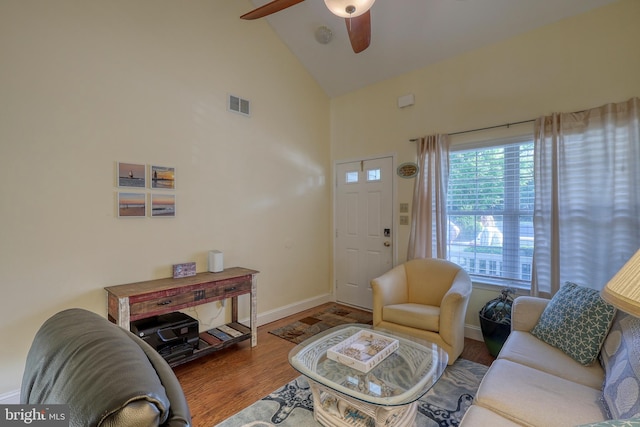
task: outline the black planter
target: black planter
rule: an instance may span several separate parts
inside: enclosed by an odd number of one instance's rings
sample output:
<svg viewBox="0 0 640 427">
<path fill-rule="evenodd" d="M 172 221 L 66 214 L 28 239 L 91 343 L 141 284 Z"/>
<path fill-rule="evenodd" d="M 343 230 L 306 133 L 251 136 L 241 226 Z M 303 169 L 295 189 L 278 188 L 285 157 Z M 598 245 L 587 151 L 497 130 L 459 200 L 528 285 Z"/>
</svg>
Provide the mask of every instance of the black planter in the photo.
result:
<svg viewBox="0 0 640 427">
<path fill-rule="evenodd" d="M 481 315 L 479 315 L 481 329 L 484 341 L 491 355 L 496 357 L 500 351 L 510 332 L 511 326 L 510 324 L 501 323 L 488 319 Z"/>
</svg>

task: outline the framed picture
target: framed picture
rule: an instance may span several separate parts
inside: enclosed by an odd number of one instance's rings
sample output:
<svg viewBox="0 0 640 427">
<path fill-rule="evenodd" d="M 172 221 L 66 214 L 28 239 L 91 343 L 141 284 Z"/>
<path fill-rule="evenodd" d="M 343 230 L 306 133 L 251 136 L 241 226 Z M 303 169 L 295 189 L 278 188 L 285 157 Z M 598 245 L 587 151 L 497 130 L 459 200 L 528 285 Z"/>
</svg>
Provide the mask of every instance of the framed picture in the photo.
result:
<svg viewBox="0 0 640 427">
<path fill-rule="evenodd" d="M 175 168 L 171 167 L 159 166 L 151 165 L 150 170 L 150 183 L 152 189 L 175 189 Z"/>
<path fill-rule="evenodd" d="M 117 165 L 117 183 L 118 187 L 146 188 L 146 165 L 130 163 L 118 162 Z"/>
<path fill-rule="evenodd" d="M 157 194 L 151 194 L 151 217 L 175 217 L 175 195 Z"/>
<path fill-rule="evenodd" d="M 398 166 L 397 171 L 397 175 L 403 178 L 411 178 L 416 177 L 419 171 L 419 168 L 417 164 L 413 162 L 407 162 L 409 163 L 404 163 Z"/>
<path fill-rule="evenodd" d="M 173 278 L 179 278 L 195 276 L 196 274 L 196 262 L 191 262 L 189 263 L 177 264 L 173 265 Z"/>
<path fill-rule="evenodd" d="M 142 193 L 136 193 L 118 192 L 118 217 L 146 217 L 146 194 Z"/>
</svg>

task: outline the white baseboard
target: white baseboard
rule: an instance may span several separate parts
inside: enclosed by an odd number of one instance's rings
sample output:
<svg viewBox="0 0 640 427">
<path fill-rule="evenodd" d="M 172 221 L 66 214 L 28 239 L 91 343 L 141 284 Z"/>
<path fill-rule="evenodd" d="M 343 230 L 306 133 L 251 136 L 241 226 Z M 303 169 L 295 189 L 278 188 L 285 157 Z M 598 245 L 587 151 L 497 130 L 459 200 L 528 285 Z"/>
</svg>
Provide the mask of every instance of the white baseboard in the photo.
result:
<svg viewBox="0 0 640 427">
<path fill-rule="evenodd" d="M 329 302 L 333 302 L 335 298 L 330 294 L 326 294 L 320 296 L 298 302 L 263 313 L 258 313 L 257 326 L 261 326 L 281 319 L 288 316 L 298 313 L 305 310 L 310 309 Z M 243 319 L 243 321 L 248 321 L 248 319 Z"/>
<path fill-rule="evenodd" d="M 481 330 L 479 326 L 465 324 L 465 337 L 468 338 L 473 339 L 477 341 L 484 341 L 483 336 Z"/>
<path fill-rule="evenodd" d="M 20 402 L 20 390 L 13 390 L 15 391 L 11 391 L 1 394 L 0 395 L 0 405 L 19 404 Z"/>
</svg>

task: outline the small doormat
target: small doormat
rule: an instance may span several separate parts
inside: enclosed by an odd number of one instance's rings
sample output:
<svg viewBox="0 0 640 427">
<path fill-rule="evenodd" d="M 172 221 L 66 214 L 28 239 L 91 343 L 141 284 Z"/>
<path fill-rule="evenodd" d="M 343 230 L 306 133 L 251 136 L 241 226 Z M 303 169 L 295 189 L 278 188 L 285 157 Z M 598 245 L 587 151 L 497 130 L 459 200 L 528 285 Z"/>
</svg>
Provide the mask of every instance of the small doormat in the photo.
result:
<svg viewBox="0 0 640 427">
<path fill-rule="evenodd" d="M 334 305 L 312 315 L 296 321 L 290 324 L 273 330 L 268 332 L 293 343 L 297 344 L 318 333 L 336 326 L 344 324 L 356 323 L 365 324 L 372 324 L 372 314 L 367 312 L 353 309 L 343 306 Z"/>
</svg>

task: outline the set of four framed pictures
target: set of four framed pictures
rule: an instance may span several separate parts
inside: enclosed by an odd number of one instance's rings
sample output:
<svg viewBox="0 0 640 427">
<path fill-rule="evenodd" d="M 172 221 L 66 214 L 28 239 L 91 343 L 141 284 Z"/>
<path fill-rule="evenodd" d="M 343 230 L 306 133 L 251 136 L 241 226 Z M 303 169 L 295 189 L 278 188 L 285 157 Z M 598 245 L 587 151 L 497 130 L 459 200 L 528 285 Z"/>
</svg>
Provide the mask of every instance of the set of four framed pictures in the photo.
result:
<svg viewBox="0 0 640 427">
<path fill-rule="evenodd" d="M 117 194 L 117 216 L 121 218 L 139 218 L 147 216 L 147 206 L 150 206 L 149 217 L 175 217 L 176 209 L 175 194 L 159 191 L 170 190 L 175 190 L 175 168 L 171 167 L 152 165 L 118 162 L 116 166 L 116 183 L 119 190 Z M 138 191 L 147 189 L 152 191 Z"/>
</svg>

